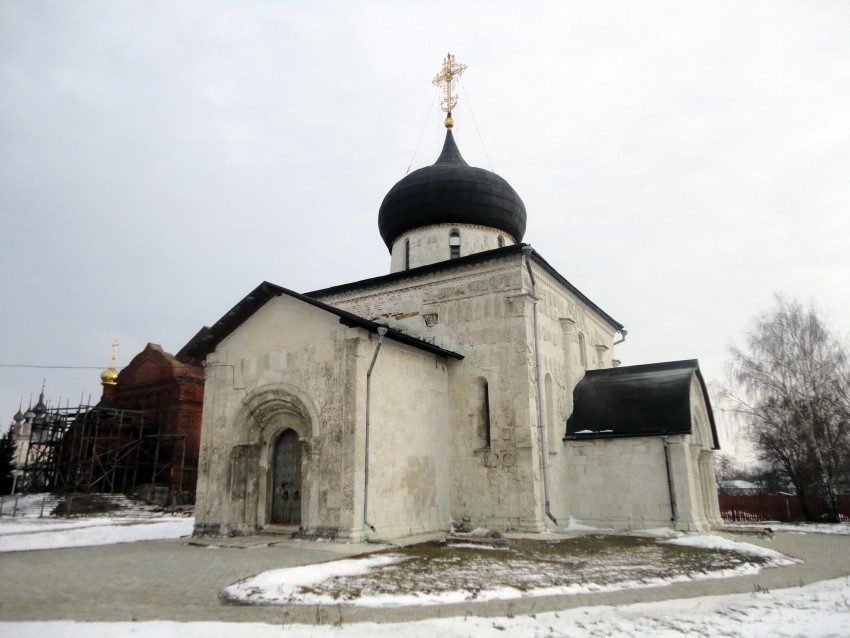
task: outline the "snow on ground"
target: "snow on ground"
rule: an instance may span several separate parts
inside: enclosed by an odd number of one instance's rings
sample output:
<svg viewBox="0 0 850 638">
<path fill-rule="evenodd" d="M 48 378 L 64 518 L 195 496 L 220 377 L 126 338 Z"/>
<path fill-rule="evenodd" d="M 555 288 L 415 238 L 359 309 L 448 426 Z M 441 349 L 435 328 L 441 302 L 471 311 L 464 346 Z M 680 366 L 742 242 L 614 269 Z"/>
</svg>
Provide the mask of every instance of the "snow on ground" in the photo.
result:
<svg viewBox="0 0 850 638">
<path fill-rule="evenodd" d="M 487 618 L 465 617 L 426 620 L 410 623 L 345 623 L 345 608 L 331 610 L 322 625 L 272 625 L 257 623 L 201 623 L 145 622 L 108 623 L 40 622 L 0 623 L 0 635 L 21 638 L 43 638 L 47 636 L 62 636 L 66 638 L 162 638 L 230 638 L 247 634 L 255 638 L 399 638 L 463 637 L 488 638 L 504 638 L 508 636 L 586 638 L 600 636 L 679 638 L 683 636 L 753 636 L 822 638 L 848 635 L 850 624 L 850 579 L 846 577 L 802 587 L 775 591 L 620 606 L 598 606 L 524 616 Z"/>
<path fill-rule="evenodd" d="M 598 528 L 596 528 L 582 524 L 571 516 L 569 516 L 568 523 L 565 529 L 568 531 L 591 531 L 595 532 L 602 531 Z"/>
<path fill-rule="evenodd" d="M 330 638 L 339 636 L 379 638 L 449 636 L 473 636 L 480 638 L 513 636 L 588 637 L 592 636 L 661 637 L 740 635 L 782 637 L 805 636 L 812 638 L 850 635 L 850 577 L 784 590 L 613 607 L 602 606 L 516 617 L 487 618 L 463 617 L 388 624 L 345 623 L 345 607 L 334 607 L 323 619 L 323 625 L 272 625 L 256 623 L 182 623 L 172 622 L 76 623 L 71 621 L 0 623 L 0 635 L 21 638 L 65 637 L 204 638 L 230 638 L 234 635 L 249 635 L 258 638 Z M 99 517 L 84 519 L 0 519 L 0 552 L 180 537 L 192 533 L 193 518 L 157 518 Z M 774 526 L 774 530 L 831 533 L 849 533 L 841 526 Z M 685 536 L 675 541 L 714 547 L 717 537 Z M 300 576 L 307 581 L 322 574 L 321 566 L 311 566 Z M 737 551 L 763 551 L 760 547 L 745 543 L 735 543 Z M 341 561 L 325 564 L 338 576 Z M 667 536 L 666 530 L 656 530 L 658 536 Z M 360 560 L 360 567 L 373 565 Z M 367 558 L 370 562 L 387 556 Z"/>
<path fill-rule="evenodd" d="M 284 602 L 296 599 L 296 593 L 299 588 L 313 585 L 333 577 L 341 577 L 365 574 L 375 567 L 392 564 L 405 559 L 401 556 L 389 554 L 356 559 L 345 559 L 322 563 L 268 571 L 244 580 L 223 590 L 234 598 L 251 602 Z M 329 598 L 329 604 L 335 604 L 334 600 Z"/>
<path fill-rule="evenodd" d="M 194 518 L 165 516 L 159 518 L 143 517 L 109 517 L 88 518 L 0 519 L 0 552 L 25 551 L 123 543 L 139 541 L 170 539 L 191 535 L 194 524 Z"/>
<path fill-rule="evenodd" d="M 757 574 L 762 568 L 785 566 L 799 562 L 778 552 L 747 543 L 737 542 L 713 536 L 689 535 L 660 542 L 710 549 L 719 549 L 767 559 L 763 565 L 748 562 L 728 569 L 610 582 L 591 581 L 554 586 L 546 585 L 516 587 L 500 586 L 474 591 L 463 588 L 438 592 L 418 591 L 388 594 L 362 593 L 353 599 L 346 599 L 344 603 L 364 607 L 383 608 L 413 605 L 438 605 L 472 601 L 504 600 L 555 595 L 569 595 L 606 592 L 667 585 L 677 582 Z M 249 604 L 267 604 L 334 605 L 340 603 L 335 594 L 315 591 L 317 585 L 329 579 L 365 574 L 375 568 L 403 561 L 408 558 L 396 553 L 364 558 L 348 559 L 319 564 L 272 570 L 243 580 L 224 589 L 222 593 L 228 599 Z"/>
<path fill-rule="evenodd" d="M 850 535 L 850 522 L 844 522 L 835 524 L 821 523 L 783 523 L 764 522 L 760 523 L 728 523 L 732 527 L 742 527 L 758 529 L 762 529 L 769 528 L 774 531 L 790 532 L 795 533 L 818 533 L 844 535 Z"/>
<path fill-rule="evenodd" d="M 659 538 L 671 538 L 680 536 L 681 532 L 672 529 L 668 527 L 662 527 L 660 528 L 652 528 L 648 529 L 638 530 L 640 533 Z"/>
<path fill-rule="evenodd" d="M 37 519 L 42 521 L 55 520 L 50 518 L 52 510 L 64 502 L 79 503 L 80 496 L 73 496 L 65 497 L 51 493 L 36 493 L 27 495 L 0 496 L 0 515 L 15 518 Z M 105 494 L 84 495 L 83 500 L 96 499 L 100 504 L 107 505 L 111 504 L 114 509 L 111 513 L 116 516 L 137 518 L 150 517 L 161 517 L 164 513 L 160 507 L 131 499 L 123 495 Z"/>
<path fill-rule="evenodd" d="M 578 584 L 522 590 L 512 587 L 501 587 L 479 591 L 458 590 L 432 593 L 415 592 L 407 594 L 393 594 L 361 595 L 344 603 L 351 605 L 375 608 L 387 608 L 418 605 L 422 606 L 441 605 L 475 601 L 482 602 L 559 595 L 572 595 L 590 593 L 601 593 L 631 589 L 663 586 L 678 582 L 758 574 L 759 566 L 749 563 L 736 568 L 698 574 L 667 577 L 649 578 L 639 581 L 629 580 L 612 583 L 594 583 Z M 337 605 L 339 601 L 330 595 L 299 591 L 300 587 L 321 582 L 325 578 L 317 576 L 312 580 L 309 575 L 311 571 L 308 566 L 266 572 L 225 588 L 222 593 L 229 599 L 249 604 Z M 291 582 L 291 571 L 305 570 L 298 575 L 304 578 L 297 586 Z"/>
<path fill-rule="evenodd" d="M 801 561 L 793 559 L 773 550 L 748 543 L 732 541 L 718 536 L 698 535 L 687 535 L 681 537 L 658 541 L 663 543 L 702 548 L 734 551 L 745 554 L 762 557 L 771 560 L 771 567 L 794 564 Z"/>
</svg>

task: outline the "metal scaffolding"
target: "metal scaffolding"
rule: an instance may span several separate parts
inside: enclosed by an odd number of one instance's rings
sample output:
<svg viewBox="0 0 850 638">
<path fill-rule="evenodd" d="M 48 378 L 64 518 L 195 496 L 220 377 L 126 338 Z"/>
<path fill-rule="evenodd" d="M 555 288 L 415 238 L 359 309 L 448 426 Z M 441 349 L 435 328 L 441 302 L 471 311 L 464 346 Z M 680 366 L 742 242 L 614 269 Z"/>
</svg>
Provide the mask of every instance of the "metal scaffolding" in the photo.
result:
<svg viewBox="0 0 850 638">
<path fill-rule="evenodd" d="M 82 405 L 77 407 L 50 409 L 32 421 L 25 460 L 20 469 L 16 492 L 31 493 L 48 491 L 100 493 L 126 493 L 141 485 L 165 484 L 175 491 L 193 491 L 194 486 L 186 486 L 185 465 L 187 436 L 183 434 L 164 434 L 160 425 L 147 417 L 143 411 L 97 406 Z"/>
<path fill-rule="evenodd" d="M 25 424 L 29 426 L 29 436 L 18 443 L 26 446 L 24 461 L 16 473 L 13 492 L 24 493 L 37 493 L 51 490 L 56 482 L 59 455 L 59 451 L 71 421 L 67 418 L 69 409 L 63 410 L 41 411 Z"/>
</svg>

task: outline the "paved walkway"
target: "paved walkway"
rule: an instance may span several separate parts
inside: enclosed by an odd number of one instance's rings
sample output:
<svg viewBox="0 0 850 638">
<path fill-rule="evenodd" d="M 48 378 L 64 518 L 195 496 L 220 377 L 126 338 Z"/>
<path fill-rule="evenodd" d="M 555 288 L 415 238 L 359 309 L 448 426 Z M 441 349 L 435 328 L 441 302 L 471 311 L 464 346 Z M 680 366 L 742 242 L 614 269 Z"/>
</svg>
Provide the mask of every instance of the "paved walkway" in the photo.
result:
<svg viewBox="0 0 850 638">
<path fill-rule="evenodd" d="M 729 535 L 725 537 L 761 545 L 804 560 L 803 564 L 764 570 L 758 575 L 677 583 L 664 587 L 640 588 L 608 593 L 548 596 L 513 600 L 383 609 L 373 609 L 341 606 L 317 607 L 281 606 L 233 606 L 220 604 L 217 594 L 228 584 L 266 570 L 327 561 L 377 549 L 373 546 L 296 541 L 271 542 L 267 536 L 233 540 L 228 547 L 212 547 L 187 544 L 186 539 L 93 547 L 0 554 L 0 621 L 46 620 L 109 621 L 148 620 L 257 622 L 276 623 L 332 623 L 341 618 L 345 623 L 358 621 L 393 622 L 469 614 L 480 616 L 536 613 L 593 605 L 614 605 L 785 588 L 850 575 L 850 536 L 779 533 L 771 540 Z"/>
</svg>

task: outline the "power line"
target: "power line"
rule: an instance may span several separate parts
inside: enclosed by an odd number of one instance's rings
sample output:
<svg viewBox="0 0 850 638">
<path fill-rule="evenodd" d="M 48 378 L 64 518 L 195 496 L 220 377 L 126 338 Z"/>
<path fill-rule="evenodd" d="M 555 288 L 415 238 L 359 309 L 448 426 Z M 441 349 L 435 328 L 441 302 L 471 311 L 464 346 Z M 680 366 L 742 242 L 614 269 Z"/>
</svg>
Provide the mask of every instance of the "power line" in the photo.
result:
<svg viewBox="0 0 850 638">
<path fill-rule="evenodd" d="M 439 88 L 435 92 L 424 123 L 423 128 L 421 132 L 414 151 L 413 156 L 408 166 L 405 174 L 408 174 L 418 151 L 418 149 L 421 143 L 422 137 L 428 124 L 430 118 L 430 114 L 433 108 L 437 96 L 439 92 Z"/>
<path fill-rule="evenodd" d="M 104 365 L 96 366 L 60 366 L 42 365 L 20 364 L 0 364 L 0 367 L 9 368 L 20 368 L 43 369 L 81 369 L 104 370 Z M 122 367 L 116 367 L 116 369 L 122 369 Z"/>
<path fill-rule="evenodd" d="M 483 138 L 480 133 L 474 113 L 463 82 L 459 80 L 460 85 L 467 103 L 477 133 L 491 172 L 494 172 L 492 162 L 486 148 Z"/>
</svg>

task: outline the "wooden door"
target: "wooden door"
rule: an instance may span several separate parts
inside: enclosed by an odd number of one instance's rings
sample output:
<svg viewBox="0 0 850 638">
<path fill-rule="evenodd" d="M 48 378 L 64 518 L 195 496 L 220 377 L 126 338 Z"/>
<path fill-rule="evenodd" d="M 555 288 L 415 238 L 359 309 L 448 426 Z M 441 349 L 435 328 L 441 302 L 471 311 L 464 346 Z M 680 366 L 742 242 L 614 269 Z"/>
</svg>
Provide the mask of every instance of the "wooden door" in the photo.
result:
<svg viewBox="0 0 850 638">
<path fill-rule="evenodd" d="M 272 524 L 300 524 L 301 518 L 301 448 L 297 433 L 291 429 L 287 429 L 279 437 L 275 447 L 273 473 L 273 485 Z"/>
</svg>

